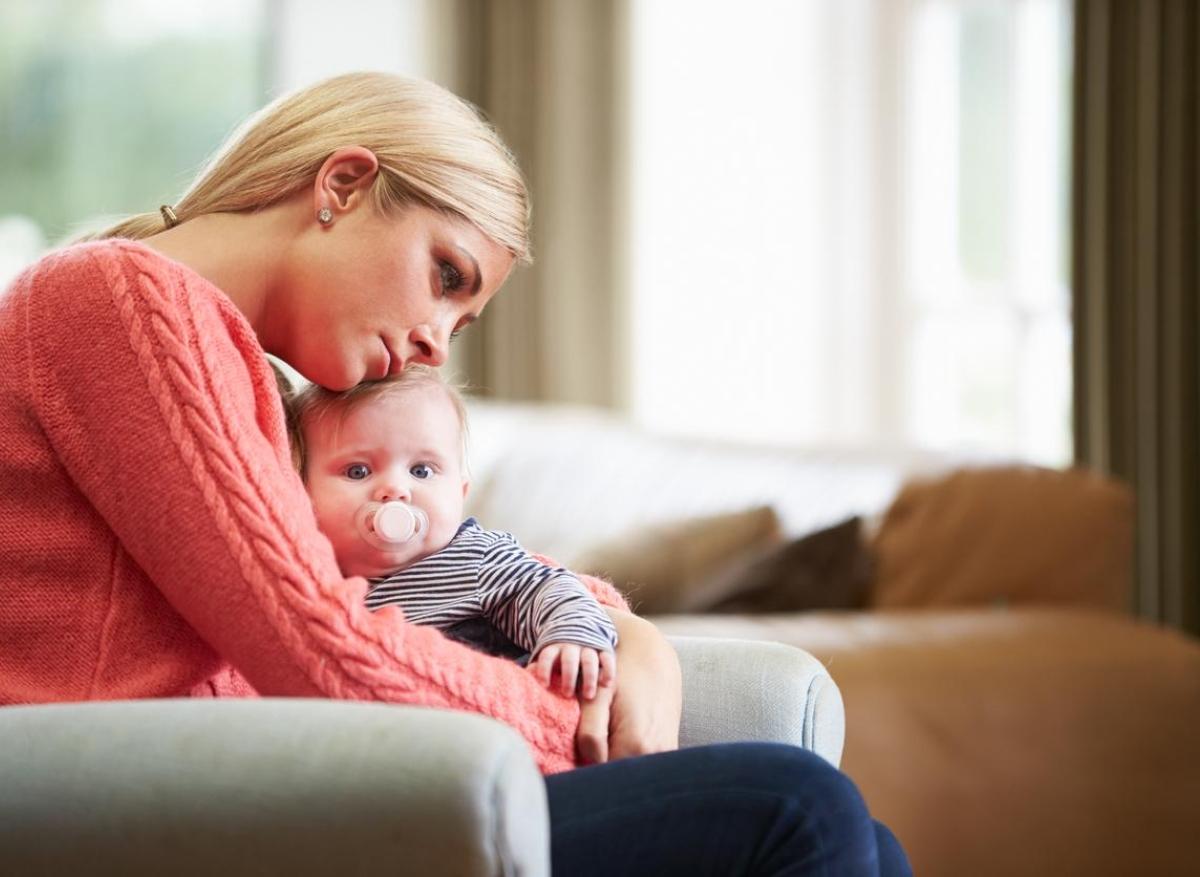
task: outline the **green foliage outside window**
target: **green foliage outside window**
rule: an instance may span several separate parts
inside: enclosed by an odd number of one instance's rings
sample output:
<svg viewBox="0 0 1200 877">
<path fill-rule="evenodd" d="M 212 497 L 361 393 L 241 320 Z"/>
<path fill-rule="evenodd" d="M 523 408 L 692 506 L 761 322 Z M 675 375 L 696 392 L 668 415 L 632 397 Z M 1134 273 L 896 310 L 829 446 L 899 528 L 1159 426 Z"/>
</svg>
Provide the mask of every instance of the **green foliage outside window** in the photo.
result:
<svg viewBox="0 0 1200 877">
<path fill-rule="evenodd" d="M 263 102 L 265 54 L 260 5 L 252 2 L 152 4 L 139 0 L 32 0 L 0 4 L 0 215 L 32 218 L 48 242 L 54 243 L 103 217 L 146 211 L 175 200 L 200 166 L 231 130 Z"/>
</svg>

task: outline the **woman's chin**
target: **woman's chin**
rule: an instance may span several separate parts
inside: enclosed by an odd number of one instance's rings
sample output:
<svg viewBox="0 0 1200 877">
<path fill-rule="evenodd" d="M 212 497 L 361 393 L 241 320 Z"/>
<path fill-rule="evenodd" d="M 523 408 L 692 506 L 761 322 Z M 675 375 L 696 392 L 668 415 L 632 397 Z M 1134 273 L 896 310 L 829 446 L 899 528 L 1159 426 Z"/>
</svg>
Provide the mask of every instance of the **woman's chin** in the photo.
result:
<svg viewBox="0 0 1200 877">
<path fill-rule="evenodd" d="M 369 378 L 374 370 L 370 363 L 348 354 L 343 356 L 325 358 L 313 364 L 312 373 L 305 373 L 309 380 L 332 392 L 342 392 L 348 390 Z"/>
<path fill-rule="evenodd" d="M 347 371 L 331 380 L 330 384 L 325 385 L 326 388 L 334 392 L 343 392 L 351 389 L 360 383 L 368 379 L 369 375 L 361 371 L 355 371 L 347 370 Z"/>
</svg>

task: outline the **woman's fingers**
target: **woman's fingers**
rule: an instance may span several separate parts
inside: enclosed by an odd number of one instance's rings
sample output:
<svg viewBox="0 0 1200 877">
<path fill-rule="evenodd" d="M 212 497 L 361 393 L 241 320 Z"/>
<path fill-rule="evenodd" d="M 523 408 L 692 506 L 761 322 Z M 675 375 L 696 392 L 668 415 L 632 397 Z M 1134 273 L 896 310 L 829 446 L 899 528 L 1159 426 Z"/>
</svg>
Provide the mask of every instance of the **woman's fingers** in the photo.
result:
<svg viewBox="0 0 1200 877">
<path fill-rule="evenodd" d="M 597 764 L 606 762 L 609 757 L 608 743 L 611 709 L 614 687 L 600 687 L 594 699 L 582 701 L 580 719 L 576 737 L 576 743 L 581 762 L 586 764 L 593 763 Z"/>
</svg>

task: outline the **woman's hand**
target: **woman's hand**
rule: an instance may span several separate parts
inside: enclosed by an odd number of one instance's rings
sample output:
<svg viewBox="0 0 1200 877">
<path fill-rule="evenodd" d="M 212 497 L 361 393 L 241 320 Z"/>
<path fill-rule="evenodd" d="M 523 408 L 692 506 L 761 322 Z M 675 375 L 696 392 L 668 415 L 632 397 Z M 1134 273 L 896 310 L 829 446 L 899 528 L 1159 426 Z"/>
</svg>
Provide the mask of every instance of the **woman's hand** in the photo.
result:
<svg viewBox="0 0 1200 877">
<path fill-rule="evenodd" d="M 584 764 L 597 764 L 606 762 L 609 758 L 609 730 L 612 704 L 616 685 L 608 685 L 598 689 L 595 697 L 589 700 L 581 699 L 581 715 L 576 737 L 576 744 L 580 760 Z"/>
<path fill-rule="evenodd" d="M 595 699 L 583 703 L 577 745 L 583 760 L 593 762 L 677 749 L 681 708 L 681 675 L 678 660 L 674 650 L 653 624 L 626 611 L 605 607 L 618 630 L 617 662 L 619 669 L 619 678 L 614 695 L 611 687 L 599 691 Z"/>
</svg>

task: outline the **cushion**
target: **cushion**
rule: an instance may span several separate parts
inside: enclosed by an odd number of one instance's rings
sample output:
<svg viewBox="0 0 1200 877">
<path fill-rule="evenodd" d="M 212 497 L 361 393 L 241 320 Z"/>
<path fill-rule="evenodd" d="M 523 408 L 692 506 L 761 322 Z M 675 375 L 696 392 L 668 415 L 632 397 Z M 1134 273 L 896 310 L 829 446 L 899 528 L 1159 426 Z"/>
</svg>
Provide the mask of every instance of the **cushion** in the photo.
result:
<svg viewBox="0 0 1200 877">
<path fill-rule="evenodd" d="M 759 613 L 857 609 L 865 606 L 870 588 L 873 566 L 871 555 L 862 538 L 862 521 L 858 516 L 841 523 L 767 549 L 735 563 L 692 591 L 697 605 L 690 611 L 705 610 L 724 613 Z"/>
<path fill-rule="evenodd" d="M 1060 470 L 1017 465 L 960 469 L 945 477 L 907 482 L 888 510 L 873 541 L 877 572 L 870 603 L 878 607 L 915 607 L 1007 603 L 1045 603 L 1081 605 L 1127 610 L 1130 602 L 1133 541 L 1133 498 L 1128 487 L 1083 468 Z"/>
<path fill-rule="evenodd" d="M 694 601 L 689 592 L 750 552 L 757 552 L 781 540 L 779 521 L 773 509 L 766 505 L 734 512 L 694 518 L 643 528 L 586 550 L 572 561 L 573 570 L 606 578 L 626 593 L 635 610 L 642 613 L 690 611 Z"/>
</svg>

